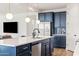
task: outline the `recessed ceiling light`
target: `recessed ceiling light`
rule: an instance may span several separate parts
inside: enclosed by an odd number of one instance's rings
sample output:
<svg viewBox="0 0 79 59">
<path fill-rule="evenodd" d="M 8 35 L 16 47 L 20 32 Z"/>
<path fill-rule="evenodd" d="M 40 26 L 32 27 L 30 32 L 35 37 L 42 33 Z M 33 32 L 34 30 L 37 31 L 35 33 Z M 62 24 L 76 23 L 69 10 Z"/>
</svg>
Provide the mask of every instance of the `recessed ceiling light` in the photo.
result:
<svg viewBox="0 0 79 59">
<path fill-rule="evenodd" d="M 35 10 L 31 7 L 29 7 L 27 8 L 31 11 L 33 11 Z"/>
</svg>

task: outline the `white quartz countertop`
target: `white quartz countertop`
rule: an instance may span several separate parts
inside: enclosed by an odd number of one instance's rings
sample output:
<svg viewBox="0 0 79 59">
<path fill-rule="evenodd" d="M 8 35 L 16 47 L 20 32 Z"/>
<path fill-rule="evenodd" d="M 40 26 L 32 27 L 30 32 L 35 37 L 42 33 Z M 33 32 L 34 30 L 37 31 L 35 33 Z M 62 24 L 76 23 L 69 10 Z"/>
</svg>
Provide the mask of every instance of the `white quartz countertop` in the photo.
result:
<svg viewBox="0 0 79 59">
<path fill-rule="evenodd" d="M 9 46 L 14 47 L 25 44 L 31 43 L 36 41 L 45 40 L 45 39 L 53 37 L 54 36 L 40 36 L 40 38 L 35 38 L 35 39 L 31 37 L 33 36 L 27 36 L 29 37 L 21 37 L 8 39 L 4 39 L 0 40 L 0 45 Z"/>
</svg>

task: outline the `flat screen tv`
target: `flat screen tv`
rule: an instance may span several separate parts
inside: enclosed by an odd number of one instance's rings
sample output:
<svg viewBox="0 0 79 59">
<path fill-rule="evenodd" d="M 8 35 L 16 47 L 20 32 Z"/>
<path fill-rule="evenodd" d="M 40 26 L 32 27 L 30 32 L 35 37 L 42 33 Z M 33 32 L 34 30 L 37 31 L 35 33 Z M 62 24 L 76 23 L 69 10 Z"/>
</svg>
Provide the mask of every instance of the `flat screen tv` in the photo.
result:
<svg viewBox="0 0 79 59">
<path fill-rule="evenodd" d="M 4 33 L 18 33 L 18 23 L 16 22 L 4 22 L 3 25 L 3 29 Z"/>
</svg>

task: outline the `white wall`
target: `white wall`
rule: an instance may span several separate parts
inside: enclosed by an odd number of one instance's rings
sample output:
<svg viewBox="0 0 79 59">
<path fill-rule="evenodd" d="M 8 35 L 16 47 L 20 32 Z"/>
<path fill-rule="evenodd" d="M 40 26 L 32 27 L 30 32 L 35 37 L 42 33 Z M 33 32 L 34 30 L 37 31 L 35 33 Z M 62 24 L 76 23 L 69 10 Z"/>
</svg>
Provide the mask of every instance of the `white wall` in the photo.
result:
<svg viewBox="0 0 79 59">
<path fill-rule="evenodd" d="M 27 33 L 27 23 L 25 21 L 25 17 L 28 15 L 31 19 L 32 20 L 28 25 L 28 35 L 31 35 L 33 28 L 34 26 L 35 28 L 35 23 L 34 23 L 37 18 L 36 15 L 37 17 L 37 12 L 34 12 L 29 14 L 27 13 L 28 14 L 24 13 L 18 14 L 14 14 L 14 16 L 12 20 L 9 20 L 5 18 L 5 15 L 1 14 L 0 15 L 0 35 L 6 35 L 6 33 L 3 33 L 3 22 L 12 22 L 17 21 L 18 23 L 18 33 L 17 34 L 13 33 L 10 34 L 10 33 L 7 34 L 14 36 L 12 37 L 17 37 L 22 35 L 26 35 Z M 30 28 L 30 32 L 29 30 Z"/>
<path fill-rule="evenodd" d="M 78 38 L 79 40 L 79 26 L 78 28 L 79 24 L 79 4 L 68 4 L 67 7 L 67 16 L 66 29 L 66 35 L 67 39 L 66 42 L 67 42 L 66 46 L 67 50 L 75 51 L 74 50 L 75 46 L 75 42 Z M 78 35 L 76 37 L 73 35 Z"/>
<path fill-rule="evenodd" d="M 15 38 L 16 37 L 22 36 L 23 35 L 27 36 L 31 36 L 34 28 L 38 28 L 38 25 L 36 24 L 36 20 L 38 20 L 38 13 L 36 12 L 30 12 L 32 13 L 29 13 L 25 14 L 27 13 L 14 14 L 13 13 L 14 16 L 12 20 L 9 20 L 5 18 L 5 15 L 1 14 L 0 15 L 0 35 L 10 35 Z M 3 22 L 16 22 L 14 21 L 18 22 L 18 33 L 4 33 L 3 30 Z M 50 22 L 46 23 L 48 22 L 44 23 L 46 22 L 42 23 L 42 21 L 39 25 L 40 34 L 38 35 L 42 36 L 46 35 L 50 35 Z M 26 23 L 25 20 L 26 16 L 29 16 L 31 20 L 30 23 Z M 41 29 L 42 26 L 42 31 Z M 46 31 L 45 29 L 46 27 Z"/>
<path fill-rule="evenodd" d="M 39 11 L 42 12 L 59 12 L 66 11 L 66 8 L 61 8 L 59 9 L 55 9 L 51 10 Z"/>
</svg>

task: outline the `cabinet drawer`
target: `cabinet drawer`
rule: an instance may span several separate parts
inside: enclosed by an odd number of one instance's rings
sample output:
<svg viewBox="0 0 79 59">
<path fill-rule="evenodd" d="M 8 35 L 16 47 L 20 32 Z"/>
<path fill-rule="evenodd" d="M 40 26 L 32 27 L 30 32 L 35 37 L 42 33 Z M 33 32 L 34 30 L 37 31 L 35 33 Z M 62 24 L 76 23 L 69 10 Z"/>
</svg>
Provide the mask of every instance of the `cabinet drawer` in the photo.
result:
<svg viewBox="0 0 79 59">
<path fill-rule="evenodd" d="M 49 39 L 45 39 L 47 40 L 43 40 L 42 43 L 49 43 Z"/>
<path fill-rule="evenodd" d="M 22 45 L 17 47 L 16 50 L 17 53 L 19 53 L 30 50 L 30 44 L 25 44 L 27 45 Z"/>
<path fill-rule="evenodd" d="M 40 43 L 40 41 L 35 41 L 37 42 L 33 42 L 32 45 L 32 46 Z"/>
</svg>

